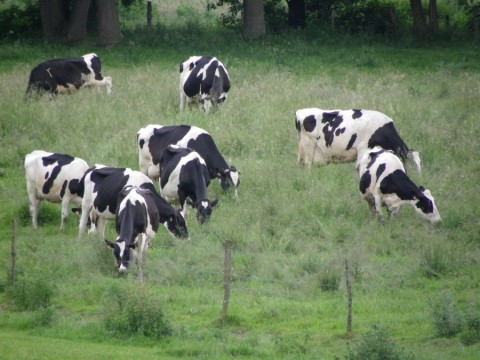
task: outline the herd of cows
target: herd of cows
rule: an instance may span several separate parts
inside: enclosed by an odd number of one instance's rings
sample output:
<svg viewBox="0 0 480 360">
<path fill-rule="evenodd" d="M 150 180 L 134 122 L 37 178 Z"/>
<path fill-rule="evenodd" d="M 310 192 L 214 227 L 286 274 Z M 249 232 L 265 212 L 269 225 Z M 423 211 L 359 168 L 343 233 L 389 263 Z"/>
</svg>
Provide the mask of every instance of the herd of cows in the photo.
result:
<svg viewBox="0 0 480 360">
<path fill-rule="evenodd" d="M 189 238 L 186 221 L 187 208 L 192 207 L 200 225 L 208 221 L 219 199 L 209 200 L 208 187 L 212 179 L 218 179 L 223 190 L 232 189 L 236 196 L 240 180 L 240 172 L 226 161 L 208 132 L 195 126 L 179 125 L 166 126 L 150 124 L 137 131 L 137 141 L 140 171 L 127 168 L 116 168 L 97 164 L 91 168 L 83 159 L 69 155 L 36 150 L 26 155 L 24 162 L 32 226 L 36 229 L 39 205 L 42 200 L 61 204 L 61 230 L 71 203 L 79 207 L 71 210 L 80 214 L 79 236 L 83 235 L 89 226 L 114 252 L 119 273 L 127 272 L 130 257 L 130 250 L 136 248 L 139 280 L 143 280 L 143 254 L 161 224 L 176 238 Z M 339 162 L 356 162 L 360 180 L 359 187 L 361 193 L 379 219 L 382 206 L 386 206 L 390 215 L 394 215 L 404 203 L 411 204 L 419 215 L 433 223 L 442 220 L 430 191 L 416 185 L 406 174 L 404 162 L 411 158 L 420 173 L 420 158 L 418 153 L 409 149 L 394 127 L 393 120 L 380 112 L 369 110 L 323 110 L 314 108 L 296 110 L 295 123 L 298 140 L 298 163 L 307 166 Z M 61 93 L 68 93 L 86 86 L 104 86 L 108 95 L 112 90 L 112 79 L 101 75 L 101 63 L 97 54 L 88 54 L 78 58 L 49 60 L 38 65 L 31 71 L 26 93 L 27 98 L 36 93 L 47 93 L 52 98 Z M 226 101 L 230 87 L 230 78 L 224 65 L 213 56 L 192 56 L 180 65 L 180 111 L 184 110 L 185 105 L 201 104 L 206 113 Z M 107 221 L 114 219 L 117 236 L 116 242 L 106 240 L 104 235 Z M 172 207 L 178 203 L 179 209 Z"/>
</svg>

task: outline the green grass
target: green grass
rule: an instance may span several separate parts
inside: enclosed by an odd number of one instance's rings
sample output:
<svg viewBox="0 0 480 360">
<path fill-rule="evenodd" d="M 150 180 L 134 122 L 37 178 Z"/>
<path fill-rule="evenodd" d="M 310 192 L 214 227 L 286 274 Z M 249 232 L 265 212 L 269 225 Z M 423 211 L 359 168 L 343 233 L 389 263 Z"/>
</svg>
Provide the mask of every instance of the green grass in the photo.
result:
<svg viewBox="0 0 480 360">
<path fill-rule="evenodd" d="M 480 111 L 478 47 L 463 45 L 434 46 L 429 48 L 398 47 L 345 38 L 306 38 L 300 32 L 247 44 L 231 33 L 215 36 L 206 32 L 175 42 L 182 34 L 167 32 L 152 40 L 154 47 L 134 38 L 118 48 L 107 51 L 91 46 L 70 47 L 33 45 L 21 42 L 0 44 L 0 262 L 4 270 L 0 280 L 0 359 L 122 358 L 241 358 L 332 359 L 346 355 L 348 343 L 355 344 L 375 323 L 386 327 L 397 343 L 421 359 L 478 359 L 480 344 L 464 346 L 459 335 L 450 339 L 437 337 L 429 304 L 447 289 L 451 289 L 460 313 L 480 306 L 478 299 L 480 226 L 478 200 L 480 171 L 477 115 Z M 201 226 L 191 217 L 187 218 L 191 241 L 174 240 L 161 229 L 146 256 L 144 288 L 137 283 L 133 274 L 124 279 L 115 276 L 111 251 L 93 237 L 77 241 L 78 218 L 70 215 L 63 233 L 59 231 L 60 213 L 59 205 L 42 204 L 38 231 L 30 227 L 22 162 L 23 156 L 36 148 L 82 156 L 88 163 L 139 168 L 135 140 L 137 129 L 151 123 L 197 125 L 210 131 L 226 159 L 242 171 L 239 198 L 223 193 L 216 181 L 208 188 L 212 198 L 219 197 L 220 203 L 208 225 Z M 423 163 L 422 175 L 410 172 L 415 181 L 431 189 L 444 221 L 435 227 L 424 222 L 408 207 L 402 208 L 397 218 L 380 224 L 373 218 L 358 192 L 358 178 L 354 164 L 329 165 L 321 168 L 304 169 L 296 166 L 296 135 L 293 122 L 295 109 L 313 106 L 323 108 L 368 108 L 383 111 L 395 120 L 396 126 L 408 145 L 420 151 Z M 113 78 L 113 96 L 89 89 L 53 100 L 22 101 L 30 69 L 39 62 L 57 56 L 72 56 L 97 51 L 103 62 L 103 74 Z M 200 111 L 178 112 L 178 64 L 192 54 L 215 54 L 227 65 L 232 81 L 231 95 L 221 111 L 207 115 Z M 138 335 L 119 340 L 105 330 L 105 319 L 123 288 L 157 299 L 174 332 L 158 342 Z M 19 282 L 40 280 L 53 290 L 47 309 L 18 310 L 8 283 L 12 218 L 17 218 L 17 265 Z M 223 240 L 233 240 L 233 279 L 231 301 L 225 325 L 219 326 L 223 297 Z M 344 260 L 349 259 L 353 285 L 353 334 L 347 336 Z M 108 225 L 107 239 L 116 236 L 112 225 Z"/>
</svg>

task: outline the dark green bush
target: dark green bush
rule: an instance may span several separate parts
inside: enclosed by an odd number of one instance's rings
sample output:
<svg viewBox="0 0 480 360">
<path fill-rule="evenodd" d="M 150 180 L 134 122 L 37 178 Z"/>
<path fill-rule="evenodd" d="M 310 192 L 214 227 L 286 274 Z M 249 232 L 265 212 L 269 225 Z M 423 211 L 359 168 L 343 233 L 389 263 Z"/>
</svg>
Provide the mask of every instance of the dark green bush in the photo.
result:
<svg viewBox="0 0 480 360">
<path fill-rule="evenodd" d="M 141 290 L 136 295 L 133 289 L 125 289 L 121 290 L 117 289 L 115 292 L 118 294 L 116 298 L 110 299 L 106 313 L 108 314 L 105 319 L 105 328 L 111 335 L 117 338 L 128 338 L 132 336 L 142 336 L 155 339 L 160 339 L 168 336 L 172 334 L 172 328 L 169 322 L 165 317 L 161 308 L 159 301 L 150 297 Z"/>
<path fill-rule="evenodd" d="M 21 35 L 29 34 L 30 35 L 37 29 L 41 29 L 40 12 L 37 1 L 30 0 L 26 1 L 22 1 L 20 6 L 15 4 L 8 6 L 3 9 L 0 8 L 0 38 L 16 38 Z"/>
<path fill-rule="evenodd" d="M 460 333 L 462 330 L 464 323 L 461 313 L 458 311 L 453 294 L 449 291 L 440 294 L 431 304 L 432 312 L 432 320 L 438 336 L 445 337 L 452 337 Z"/>
<path fill-rule="evenodd" d="M 468 345 L 472 345 L 476 343 L 480 342 L 480 313 L 476 310 L 473 309 L 466 313 L 465 320 L 465 326 L 463 331 L 460 337 L 463 344 Z"/>
<path fill-rule="evenodd" d="M 362 335 L 360 342 L 353 347 L 348 346 L 348 352 L 344 359 L 349 360 L 396 360 L 414 360 L 415 356 L 411 352 L 406 352 L 403 348 L 399 348 L 395 343 L 387 331 L 378 325 L 374 325 L 370 331 Z"/>
<path fill-rule="evenodd" d="M 52 296 L 54 295 L 54 286 L 45 279 L 39 276 L 28 277 L 24 276 L 18 279 L 12 290 L 16 308 L 21 311 L 28 310 L 34 310 L 46 308 L 50 305 Z"/>
</svg>

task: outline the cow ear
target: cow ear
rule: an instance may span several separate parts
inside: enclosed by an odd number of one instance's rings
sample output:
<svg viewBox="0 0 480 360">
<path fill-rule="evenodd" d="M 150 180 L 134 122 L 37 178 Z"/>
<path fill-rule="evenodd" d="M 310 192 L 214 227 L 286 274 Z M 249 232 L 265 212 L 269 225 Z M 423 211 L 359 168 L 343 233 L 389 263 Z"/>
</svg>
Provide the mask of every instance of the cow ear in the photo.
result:
<svg viewBox="0 0 480 360">
<path fill-rule="evenodd" d="M 419 188 L 423 193 L 425 190 L 425 188 L 423 186 L 419 186 Z"/>
<path fill-rule="evenodd" d="M 115 242 L 110 241 L 105 239 L 105 242 L 107 246 L 113 249 L 115 246 Z"/>
<path fill-rule="evenodd" d="M 212 208 L 216 206 L 217 205 L 219 200 L 217 199 L 216 199 L 211 202 L 211 206 Z"/>
</svg>

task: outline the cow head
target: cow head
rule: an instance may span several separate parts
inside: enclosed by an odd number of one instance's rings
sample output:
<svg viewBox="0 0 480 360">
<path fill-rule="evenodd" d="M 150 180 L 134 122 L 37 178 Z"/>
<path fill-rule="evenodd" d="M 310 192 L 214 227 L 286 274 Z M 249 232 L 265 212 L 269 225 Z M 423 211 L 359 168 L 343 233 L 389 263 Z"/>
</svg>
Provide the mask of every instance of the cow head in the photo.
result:
<svg viewBox="0 0 480 360">
<path fill-rule="evenodd" d="M 218 171 L 218 174 L 217 174 L 220 179 L 221 186 L 224 191 L 227 191 L 232 185 L 235 189 L 236 196 L 237 194 L 237 189 L 240 183 L 240 177 L 239 179 L 240 172 L 233 166 L 230 167 L 230 168 L 222 170 L 223 171 Z"/>
<path fill-rule="evenodd" d="M 441 221 L 441 217 L 437 208 L 433 197 L 430 191 L 421 186 L 420 185 L 420 190 L 423 196 L 419 198 L 415 205 L 415 209 L 417 213 L 425 219 L 431 222 L 431 223 L 435 223 Z"/>
<path fill-rule="evenodd" d="M 125 241 L 125 240 L 118 239 L 114 242 L 105 239 L 105 241 L 108 247 L 112 248 L 115 257 L 117 261 L 118 273 L 125 273 L 128 271 L 128 267 L 130 258 L 130 249 L 135 249 L 137 244 L 132 244 Z"/>
<path fill-rule="evenodd" d="M 173 214 L 170 214 L 164 224 L 164 225 L 173 236 L 184 239 L 188 239 L 189 235 L 185 220 L 181 212 L 176 209 Z"/>
<path fill-rule="evenodd" d="M 207 199 L 199 200 L 195 203 L 194 203 L 189 199 L 187 199 L 187 203 L 196 209 L 196 217 L 200 224 L 204 224 L 204 223 L 208 222 L 209 219 L 213 211 L 213 207 L 215 207 L 218 203 L 218 199 L 211 201 Z"/>
</svg>

